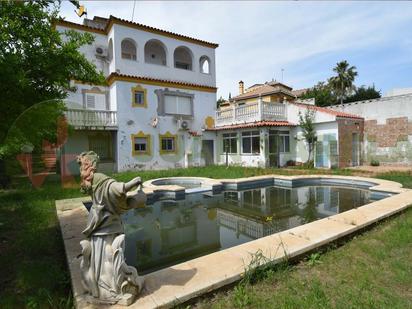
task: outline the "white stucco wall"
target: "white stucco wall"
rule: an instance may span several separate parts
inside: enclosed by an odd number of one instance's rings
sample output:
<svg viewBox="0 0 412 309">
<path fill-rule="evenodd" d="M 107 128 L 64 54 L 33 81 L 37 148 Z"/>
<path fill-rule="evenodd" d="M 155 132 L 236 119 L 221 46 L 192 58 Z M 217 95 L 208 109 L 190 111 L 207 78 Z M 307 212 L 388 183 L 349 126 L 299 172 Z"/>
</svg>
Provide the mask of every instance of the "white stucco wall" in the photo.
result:
<svg viewBox="0 0 412 309">
<path fill-rule="evenodd" d="M 385 124 L 387 118 L 408 117 L 408 119 L 412 119 L 412 94 L 404 95 L 388 97 L 384 97 L 379 99 L 349 103 L 341 105 L 331 106 L 330 109 L 341 111 L 361 116 L 365 118 L 365 120 L 377 120 L 377 124 Z"/>
<path fill-rule="evenodd" d="M 112 29 L 115 38 L 114 43 L 115 65 L 118 73 L 136 76 L 140 76 L 177 81 L 182 81 L 215 87 L 216 83 L 215 62 L 215 49 L 197 44 L 191 43 L 168 37 L 120 25 L 114 25 Z M 167 62 L 166 66 L 159 65 L 155 64 L 145 63 L 144 54 L 144 47 L 147 42 L 153 39 L 161 41 L 166 46 L 166 56 Z M 179 69 L 174 67 L 174 50 L 179 46 L 184 46 L 190 49 L 193 56 L 192 66 L 192 70 Z M 137 60 L 121 59 L 121 40 L 129 38 L 136 42 L 137 48 Z M 199 58 L 206 55 L 210 60 L 210 74 L 200 73 Z"/>
<path fill-rule="evenodd" d="M 214 87 L 216 83 L 215 56 L 215 49 L 198 44 L 192 43 L 169 37 L 121 25 L 115 24 L 107 35 L 90 32 L 96 40 L 90 45 L 81 46 L 80 50 L 86 57 L 90 61 L 96 65 L 97 69 L 103 71 L 104 75 L 107 76 L 114 72 L 128 75 L 148 77 L 176 81 L 181 81 Z M 166 50 L 167 66 L 146 63 L 144 57 L 144 47 L 146 43 L 153 39 L 158 40 L 164 44 Z M 179 69 L 174 67 L 174 50 L 181 46 L 187 47 L 191 52 L 192 56 L 192 70 Z M 121 44 L 122 40 L 127 38 L 131 39 L 136 43 L 137 51 L 137 60 L 132 60 L 121 58 Z M 113 43 L 112 57 L 111 61 L 100 59 L 95 55 L 95 50 L 98 45 L 108 49 L 110 38 Z M 210 61 L 208 74 L 201 72 L 199 61 L 202 56 L 207 56 Z M 59 25 L 55 28 L 62 33 L 70 28 Z M 84 33 L 82 30 L 75 30 L 79 32 Z"/>
<path fill-rule="evenodd" d="M 87 59 L 94 64 L 95 64 L 98 71 L 102 71 L 104 74 L 106 76 L 110 74 L 109 70 L 109 66 L 107 61 L 102 59 L 98 59 L 95 54 L 95 50 L 97 46 L 108 46 L 108 39 L 106 35 L 97 33 L 91 33 L 94 38 L 94 42 L 89 45 L 84 45 L 80 47 L 79 51 L 84 54 Z M 68 30 L 73 30 L 73 29 L 59 25 L 57 25 L 55 29 L 61 33 L 63 33 Z M 76 29 L 76 31 L 82 33 L 86 32 L 81 30 Z"/>
<path fill-rule="evenodd" d="M 117 144 L 118 166 L 119 171 L 137 168 L 146 169 L 154 169 L 184 167 L 188 165 L 188 161 L 190 156 L 194 159 L 199 159 L 201 148 L 192 143 L 201 143 L 201 139 L 215 139 L 215 134 L 203 133 L 203 136 L 198 138 L 192 137 L 186 130 L 179 130 L 174 116 L 159 116 L 157 111 L 158 105 L 158 98 L 154 90 L 163 90 L 166 88 L 160 86 L 152 85 L 139 84 L 141 86 L 147 90 L 147 108 L 139 107 L 132 107 L 132 97 L 131 88 L 138 84 L 131 82 L 116 81 L 111 87 L 115 89 L 119 124 L 118 129 L 118 140 Z M 194 95 L 193 105 L 194 109 L 194 116 L 192 120 L 189 120 L 189 130 L 202 133 L 205 125 L 205 118 L 209 116 L 213 117 L 214 113 L 216 98 L 216 93 L 206 92 L 202 91 L 168 88 L 168 90 L 189 93 Z M 152 156 L 150 157 L 132 156 L 132 146 L 131 135 L 136 134 L 141 131 L 151 136 L 151 150 Z M 167 131 L 174 135 L 178 135 L 178 150 L 182 150 L 178 156 L 168 154 L 160 155 L 159 134 L 165 134 Z M 159 120 L 156 127 L 152 127 L 152 122 L 155 117 Z M 200 165 L 204 162 L 199 161 Z"/>
<path fill-rule="evenodd" d="M 147 90 L 148 108 L 132 107 L 132 95 L 131 88 L 137 85 L 135 82 L 115 82 L 107 87 L 97 86 L 100 90 L 108 92 L 106 99 L 108 110 L 117 111 L 118 128 L 116 145 L 114 155 L 117 161 L 117 171 L 137 168 L 150 169 L 174 168 L 179 166 L 184 167 L 190 165 L 201 165 L 205 163 L 202 153 L 202 139 L 215 140 L 217 134 L 203 131 L 206 117 L 215 117 L 216 93 L 203 91 L 167 88 L 172 91 L 179 91 L 194 95 L 194 116 L 190 122 L 190 130 L 203 135 L 199 137 L 194 137 L 184 130 L 179 130 L 175 118 L 171 116 L 157 116 L 158 99 L 154 92 L 157 89 L 166 89 L 162 86 L 148 85 L 139 84 Z M 163 35 L 115 24 L 107 35 L 91 32 L 95 39 L 92 44 L 81 47 L 80 52 L 100 70 L 107 76 L 115 72 L 122 74 L 152 78 L 215 87 L 216 83 L 215 60 L 215 49 Z M 144 59 L 144 47 L 147 42 L 153 39 L 161 41 L 166 47 L 167 66 L 146 63 Z M 141 131 L 151 136 L 151 156 L 144 158 L 132 155 L 132 148 L 131 135 Z M 178 135 L 178 155 L 159 155 L 159 135 L 167 132 Z M 174 49 L 181 46 L 189 48 L 192 55 L 192 70 L 179 69 L 174 67 Z M 90 90 L 94 85 L 72 83 L 78 88 L 74 92 L 70 92 L 66 100 L 68 108 L 84 108 L 83 90 Z M 121 41 L 126 38 L 132 39 L 136 43 L 137 51 L 137 60 L 121 59 Z M 209 60 L 209 74 L 201 73 L 199 60 L 202 56 L 206 56 Z M 104 59 L 96 56 L 95 51 L 97 46 L 105 47 L 111 55 L 111 58 Z M 86 144 L 82 143 L 80 138 L 73 138 L 71 148 L 78 150 L 86 150 Z M 72 28 L 59 25 L 55 28 L 61 33 Z M 151 125 L 155 116 L 159 120 L 156 129 Z M 216 160 L 217 147 L 214 143 L 214 159 Z M 113 49 L 109 51 L 109 43 L 110 39 L 113 45 Z M 83 33 L 84 31 L 76 29 L 76 31 Z"/>
</svg>

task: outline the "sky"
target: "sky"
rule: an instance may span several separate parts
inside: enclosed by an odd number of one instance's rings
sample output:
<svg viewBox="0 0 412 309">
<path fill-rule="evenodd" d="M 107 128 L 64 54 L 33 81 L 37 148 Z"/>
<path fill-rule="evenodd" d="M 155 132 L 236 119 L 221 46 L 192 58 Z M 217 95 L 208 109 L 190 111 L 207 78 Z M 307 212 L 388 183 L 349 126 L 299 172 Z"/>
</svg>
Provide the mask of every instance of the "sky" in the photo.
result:
<svg viewBox="0 0 412 309">
<path fill-rule="evenodd" d="M 238 95 L 238 81 L 243 80 L 246 87 L 274 79 L 280 81 L 296 89 L 311 87 L 333 75 L 332 69 L 340 60 L 346 60 L 357 68 L 358 76 L 354 82 L 357 86 L 374 84 L 383 94 L 394 88 L 412 87 L 412 2 L 319 2 L 238 1 L 158 1 L 79 1 L 87 8 L 88 18 L 99 16 L 107 17 L 111 15 L 130 20 L 135 5 L 133 21 L 219 44 L 216 50 L 216 77 L 219 97 L 227 98 L 230 92 L 233 96 Z M 73 4 L 64 0 L 61 7 L 61 16 L 70 21 L 82 24 L 82 19 L 75 14 Z"/>
</svg>

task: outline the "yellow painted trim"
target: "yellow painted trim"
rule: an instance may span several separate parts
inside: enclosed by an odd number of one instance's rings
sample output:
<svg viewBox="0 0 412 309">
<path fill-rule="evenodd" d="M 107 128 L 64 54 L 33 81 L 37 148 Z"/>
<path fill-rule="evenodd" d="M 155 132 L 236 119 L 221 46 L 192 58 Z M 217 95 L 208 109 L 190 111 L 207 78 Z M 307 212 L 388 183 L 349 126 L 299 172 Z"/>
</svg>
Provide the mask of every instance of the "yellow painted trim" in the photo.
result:
<svg viewBox="0 0 412 309">
<path fill-rule="evenodd" d="M 137 86 L 131 88 L 132 100 L 132 107 L 136 107 L 147 108 L 147 89 L 146 89 L 139 85 L 135 85 Z M 138 104 L 135 99 L 135 93 L 136 91 L 141 92 L 143 92 L 144 97 L 143 100 L 143 104 Z"/>
<path fill-rule="evenodd" d="M 145 133 L 141 131 L 136 134 L 131 134 L 132 155 L 132 156 L 145 155 L 151 155 L 151 138 L 150 134 L 145 134 Z M 147 146 L 146 151 L 135 151 L 134 146 L 134 139 L 136 138 L 146 138 L 147 140 Z"/>
<path fill-rule="evenodd" d="M 128 76 L 121 76 L 112 74 L 108 77 L 107 81 L 109 86 L 113 84 L 116 81 L 121 81 L 138 83 L 148 85 L 154 85 L 163 87 L 167 87 L 183 89 L 187 89 L 207 92 L 216 93 L 217 91 L 217 87 L 212 87 L 199 85 L 195 85 L 185 84 L 180 82 L 166 81 L 151 79 L 147 79 L 138 77 Z"/>
<path fill-rule="evenodd" d="M 168 131 L 164 134 L 159 134 L 159 152 L 161 155 L 164 154 L 177 154 L 178 150 L 177 139 L 177 135 L 173 135 Z M 162 150 L 162 139 L 164 138 L 173 138 L 174 140 L 174 151 Z"/>
</svg>

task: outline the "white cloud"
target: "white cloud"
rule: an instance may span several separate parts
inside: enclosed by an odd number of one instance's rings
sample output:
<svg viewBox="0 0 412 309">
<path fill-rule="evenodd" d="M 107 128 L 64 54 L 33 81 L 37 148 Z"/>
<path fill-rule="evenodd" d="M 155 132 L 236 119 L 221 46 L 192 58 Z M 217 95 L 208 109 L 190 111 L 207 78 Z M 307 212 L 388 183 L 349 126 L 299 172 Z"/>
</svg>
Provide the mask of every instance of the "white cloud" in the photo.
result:
<svg viewBox="0 0 412 309">
<path fill-rule="evenodd" d="M 404 2 L 377 3 L 373 2 L 362 3 L 330 2 L 219 2 L 215 1 L 209 2 L 144 2 L 136 1 L 134 21 L 221 44 L 216 52 L 217 58 L 217 85 L 219 89 L 218 95 L 227 96 L 229 91 L 236 95 L 238 80 L 243 79 L 246 85 L 275 78 L 280 79 L 280 68 L 289 68 L 285 73 L 285 82 L 300 87 L 314 85 L 320 76 L 325 76 L 325 72 L 313 71 L 300 71 L 297 65 L 304 61 L 309 65 L 315 57 L 324 54 L 350 54 L 354 52 L 367 53 L 372 50 L 383 48 L 389 44 L 399 44 L 399 48 L 410 52 L 412 44 L 406 27 L 412 27 L 412 3 Z M 113 15 L 131 20 L 133 5 L 133 1 L 84 1 L 90 18 L 94 15 L 105 16 Z M 73 12 L 74 8 L 67 2 L 62 3 L 62 15 L 71 21 L 79 22 L 79 18 Z M 338 57 L 335 62 L 342 60 Z"/>
</svg>

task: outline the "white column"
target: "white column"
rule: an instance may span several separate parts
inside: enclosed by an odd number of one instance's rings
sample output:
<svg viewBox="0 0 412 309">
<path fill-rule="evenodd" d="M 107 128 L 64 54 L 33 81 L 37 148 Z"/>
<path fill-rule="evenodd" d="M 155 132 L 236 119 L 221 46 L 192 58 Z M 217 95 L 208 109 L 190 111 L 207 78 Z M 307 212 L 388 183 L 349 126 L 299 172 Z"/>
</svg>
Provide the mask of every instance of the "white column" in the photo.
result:
<svg viewBox="0 0 412 309">
<path fill-rule="evenodd" d="M 263 104 L 262 99 L 263 98 L 259 97 L 258 102 L 258 121 L 264 120 L 263 119 Z"/>
</svg>

